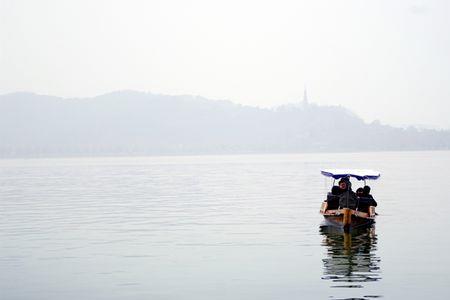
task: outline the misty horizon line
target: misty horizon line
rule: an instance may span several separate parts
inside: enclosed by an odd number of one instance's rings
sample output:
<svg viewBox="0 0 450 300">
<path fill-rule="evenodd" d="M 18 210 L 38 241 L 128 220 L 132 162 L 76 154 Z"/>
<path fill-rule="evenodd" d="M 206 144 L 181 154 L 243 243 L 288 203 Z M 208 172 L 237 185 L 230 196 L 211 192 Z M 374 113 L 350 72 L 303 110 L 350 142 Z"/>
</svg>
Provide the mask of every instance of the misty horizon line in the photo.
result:
<svg viewBox="0 0 450 300">
<path fill-rule="evenodd" d="M 293 100 L 282 104 L 266 106 L 244 104 L 230 99 L 224 98 L 208 97 L 196 94 L 191 94 L 183 93 L 177 94 L 153 92 L 149 90 L 127 89 L 118 89 L 110 91 L 99 93 L 89 96 L 79 96 L 75 97 L 71 96 L 62 96 L 46 93 L 27 91 L 26 90 L 1 93 L 0 97 L 11 95 L 18 95 L 22 94 L 56 98 L 64 100 L 86 100 L 111 95 L 118 93 L 132 93 L 156 96 L 179 97 L 189 97 L 217 102 L 226 102 L 243 107 L 254 108 L 271 111 L 288 106 L 297 106 L 302 104 L 306 101 L 299 96 L 297 101 Z M 343 108 L 367 124 L 377 124 L 390 126 L 396 128 L 403 128 L 401 129 L 413 128 L 419 130 L 450 131 L 450 128 L 439 127 L 421 123 L 411 124 L 397 124 L 393 125 L 378 118 L 371 121 L 364 119 L 350 108 L 344 105 L 337 104 L 335 105 L 326 105 L 317 103 L 308 98 L 307 104 L 311 106 L 337 108 Z"/>
</svg>

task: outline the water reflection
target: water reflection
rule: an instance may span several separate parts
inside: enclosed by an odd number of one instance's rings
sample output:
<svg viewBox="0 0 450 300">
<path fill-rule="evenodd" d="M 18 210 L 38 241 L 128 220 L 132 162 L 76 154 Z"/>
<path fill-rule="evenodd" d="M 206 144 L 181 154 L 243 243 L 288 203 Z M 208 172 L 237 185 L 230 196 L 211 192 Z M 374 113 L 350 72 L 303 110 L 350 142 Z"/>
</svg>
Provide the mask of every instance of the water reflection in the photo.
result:
<svg viewBox="0 0 450 300">
<path fill-rule="evenodd" d="M 324 275 L 321 279 L 328 280 L 332 282 L 331 288 L 364 288 L 367 283 L 371 282 L 375 282 L 381 279 L 380 270 L 380 259 L 375 253 L 377 245 L 377 237 L 374 227 L 357 230 L 347 233 L 335 228 L 323 225 L 320 229 L 320 233 L 323 237 L 322 245 L 327 248 L 326 256 L 323 260 L 324 268 Z M 362 299 L 378 298 L 381 295 L 364 295 Z"/>
</svg>

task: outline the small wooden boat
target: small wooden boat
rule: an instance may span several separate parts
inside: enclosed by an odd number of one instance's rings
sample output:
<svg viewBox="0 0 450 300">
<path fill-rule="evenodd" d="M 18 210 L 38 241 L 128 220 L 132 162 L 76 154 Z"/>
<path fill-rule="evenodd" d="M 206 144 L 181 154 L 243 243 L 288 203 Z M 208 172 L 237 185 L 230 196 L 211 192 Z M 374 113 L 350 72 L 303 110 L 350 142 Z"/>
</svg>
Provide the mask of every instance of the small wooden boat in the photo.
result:
<svg viewBox="0 0 450 300">
<path fill-rule="evenodd" d="M 351 189 L 350 178 L 355 178 L 358 180 L 364 180 L 364 185 L 366 185 L 366 180 L 375 180 L 380 177 L 380 173 L 372 170 L 350 170 L 338 169 L 336 170 L 324 170 L 320 172 L 325 176 L 333 178 L 333 188 L 335 185 L 335 180 L 338 179 L 344 180 L 348 186 L 342 194 L 337 195 L 332 193 L 328 193 L 327 200 L 323 201 L 321 206 L 320 213 L 325 217 L 325 225 L 339 227 L 347 231 L 353 228 L 359 228 L 372 225 L 375 221 L 376 214 L 375 211 L 375 207 L 370 205 L 371 199 L 375 202 L 372 197 L 364 196 L 358 197 Z M 354 201 L 350 201 L 348 200 L 353 197 L 354 197 Z M 366 205 L 362 205 L 362 203 L 366 203 Z"/>
</svg>

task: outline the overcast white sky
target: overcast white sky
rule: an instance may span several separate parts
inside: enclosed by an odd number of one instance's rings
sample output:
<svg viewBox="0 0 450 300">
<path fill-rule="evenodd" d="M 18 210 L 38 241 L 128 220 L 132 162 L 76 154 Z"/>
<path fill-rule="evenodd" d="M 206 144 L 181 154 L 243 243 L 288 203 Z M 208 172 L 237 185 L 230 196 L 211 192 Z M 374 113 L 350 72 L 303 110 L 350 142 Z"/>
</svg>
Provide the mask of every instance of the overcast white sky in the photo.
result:
<svg viewBox="0 0 450 300">
<path fill-rule="evenodd" d="M 376 119 L 389 124 L 421 124 L 450 129 L 450 5 L 450 1 L 341 1 L 337 0 L 327 1 L 202 1 L 172 0 L 154 1 L 42 0 L 38 1 L 0 0 L 0 94 L 18 91 L 26 91 L 68 97 L 90 96 L 121 89 L 131 89 L 167 94 L 191 94 L 258 106 L 273 106 L 301 100 L 305 83 L 313 103 L 346 106 L 369 122 Z"/>
</svg>

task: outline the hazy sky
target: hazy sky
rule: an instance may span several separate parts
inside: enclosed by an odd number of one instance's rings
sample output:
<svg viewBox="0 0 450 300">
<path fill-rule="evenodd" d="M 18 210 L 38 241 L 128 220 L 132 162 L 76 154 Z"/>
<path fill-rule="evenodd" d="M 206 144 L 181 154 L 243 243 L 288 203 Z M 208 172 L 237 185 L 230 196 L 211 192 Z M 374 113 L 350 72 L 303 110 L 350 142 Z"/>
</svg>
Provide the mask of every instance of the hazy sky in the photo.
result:
<svg viewBox="0 0 450 300">
<path fill-rule="evenodd" d="M 0 0 L 0 94 L 17 91 L 27 91 L 69 97 L 90 96 L 121 89 L 131 89 L 168 94 L 190 94 L 260 106 L 273 106 L 301 100 L 306 83 L 312 102 L 346 106 L 368 121 L 377 119 L 390 124 L 423 124 L 438 127 L 450 128 L 450 7 L 450 1 L 337 1 L 189 1 L 185 0 L 143 1 L 75 1 L 69 0 L 41 1 Z"/>
</svg>

